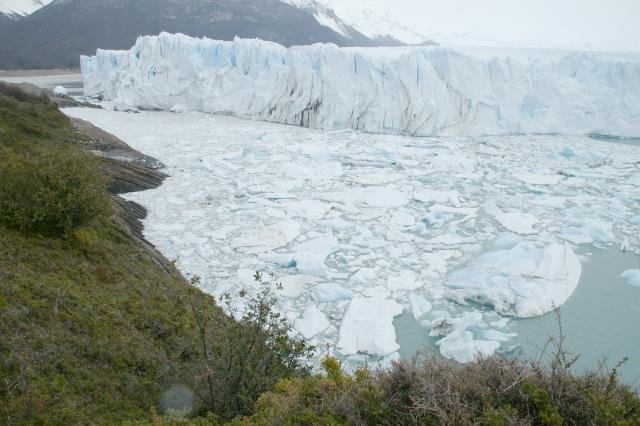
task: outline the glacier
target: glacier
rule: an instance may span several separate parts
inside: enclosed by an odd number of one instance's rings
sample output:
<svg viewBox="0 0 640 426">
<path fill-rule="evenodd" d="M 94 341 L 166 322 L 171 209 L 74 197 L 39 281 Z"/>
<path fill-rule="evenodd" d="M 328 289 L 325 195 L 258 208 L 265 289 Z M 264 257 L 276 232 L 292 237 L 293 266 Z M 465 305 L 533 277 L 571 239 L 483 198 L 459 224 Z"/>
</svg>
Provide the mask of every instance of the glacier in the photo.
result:
<svg viewBox="0 0 640 426">
<path fill-rule="evenodd" d="M 350 129 L 368 132 L 424 136 L 539 134 L 596 134 L 629 137 L 640 135 L 640 55 L 524 49 L 448 48 L 435 46 L 390 48 L 339 48 L 334 45 L 295 46 L 288 49 L 273 42 L 241 39 L 226 41 L 193 38 L 180 34 L 164 34 L 140 37 L 129 51 L 98 50 L 95 56 L 80 58 L 86 96 L 102 98 L 118 110 L 142 109 L 174 111 L 195 111 L 230 114 L 238 117 L 322 129 Z"/>
</svg>

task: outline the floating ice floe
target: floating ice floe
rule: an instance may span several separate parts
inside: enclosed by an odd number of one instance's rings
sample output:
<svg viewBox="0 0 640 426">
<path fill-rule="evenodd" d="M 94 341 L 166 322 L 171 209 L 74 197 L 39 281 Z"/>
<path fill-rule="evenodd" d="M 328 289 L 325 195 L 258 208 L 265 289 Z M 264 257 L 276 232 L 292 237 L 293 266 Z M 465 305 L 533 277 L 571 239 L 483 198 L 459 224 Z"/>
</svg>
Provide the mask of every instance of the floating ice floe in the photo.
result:
<svg viewBox="0 0 640 426">
<path fill-rule="evenodd" d="M 301 317 L 295 320 L 294 324 L 294 328 L 303 338 L 310 339 L 327 329 L 331 325 L 324 313 L 314 306 L 311 306 L 306 309 Z"/>
<path fill-rule="evenodd" d="M 408 195 L 397 189 L 389 187 L 361 187 L 363 188 L 352 189 L 339 193 L 328 195 L 331 199 L 349 204 L 356 203 L 364 203 L 371 207 L 386 208 L 402 207 L 409 203 Z M 383 214 L 381 211 L 379 214 Z"/>
<path fill-rule="evenodd" d="M 459 199 L 459 194 L 455 191 L 442 191 L 427 189 L 421 189 L 414 194 L 414 199 L 426 203 L 440 203 L 449 204 L 455 207 L 461 207 Z"/>
<path fill-rule="evenodd" d="M 557 184 L 563 178 L 559 175 L 539 174 L 535 173 L 523 172 L 514 172 L 514 177 L 526 183 L 534 185 L 550 185 Z"/>
<path fill-rule="evenodd" d="M 299 274 L 297 275 L 286 275 L 279 278 L 278 281 L 282 288 L 278 292 L 279 295 L 292 298 L 297 298 L 310 289 L 315 288 L 317 283 L 321 281 L 321 279 L 315 276 Z"/>
<path fill-rule="evenodd" d="M 470 362 L 477 358 L 492 356 L 499 348 L 501 343 L 515 337 L 516 333 L 504 333 L 494 329 L 487 329 L 487 325 L 483 320 L 483 315 L 478 312 L 469 312 L 460 317 L 450 317 L 447 313 L 430 321 L 423 322 L 430 330 L 430 336 L 446 336 L 435 343 L 437 344 L 443 357 L 463 363 Z M 492 325 L 496 326 L 501 325 L 494 322 Z"/>
<path fill-rule="evenodd" d="M 405 270 L 397 274 L 393 274 L 388 277 L 386 285 L 389 289 L 393 291 L 400 290 L 416 290 L 424 285 L 417 278 L 415 273 L 411 271 Z"/>
<path fill-rule="evenodd" d="M 323 283 L 325 284 L 320 284 L 314 287 L 313 290 L 312 296 L 314 300 L 320 303 L 335 302 L 343 300 L 350 300 L 353 296 L 353 292 L 337 284 L 333 283 Z"/>
<path fill-rule="evenodd" d="M 635 179 L 640 171 L 640 151 L 634 146 L 604 143 L 580 136 L 533 136 L 446 138 L 417 138 L 346 131 L 320 131 L 201 113 L 142 112 L 138 114 L 80 108 L 64 110 L 67 114 L 87 120 L 123 139 L 133 147 L 164 162 L 169 177 L 158 189 L 124 195 L 149 210 L 144 223 L 144 236 L 184 273 L 200 275 L 202 289 L 215 295 L 260 290 L 252 276 L 255 271 L 272 272 L 280 283 L 277 308 L 290 320 L 298 334 L 319 345 L 329 344 L 332 352 L 350 364 L 364 361 L 387 362 L 398 357 L 398 336 L 407 331 L 394 328 L 394 318 L 403 312 L 414 317 L 438 342 L 442 355 L 462 361 L 499 351 L 513 335 L 509 318 L 540 315 L 568 300 L 582 274 L 576 246 L 583 243 L 640 252 L 640 188 Z M 556 183 L 541 184 L 514 176 L 514 171 L 552 176 L 554 171 L 570 170 Z M 557 153 L 568 147 L 575 153 L 568 158 Z"/>
<path fill-rule="evenodd" d="M 286 245 L 298 237 L 300 230 L 300 225 L 292 220 L 285 220 L 276 223 L 245 230 L 237 237 L 230 241 L 230 245 L 235 249 L 252 253 L 260 253 L 267 252 Z"/>
<path fill-rule="evenodd" d="M 522 241 L 522 237 L 512 233 L 506 232 L 500 234 L 493 240 L 492 245 L 496 247 L 509 248 L 514 246 Z"/>
<path fill-rule="evenodd" d="M 423 297 L 412 293 L 408 295 L 411 306 L 413 315 L 416 320 L 419 321 L 427 314 L 432 310 L 432 304 L 427 300 Z"/>
<path fill-rule="evenodd" d="M 640 287 L 640 270 L 635 269 L 631 269 L 626 271 L 621 274 L 621 278 L 627 280 L 628 284 L 636 287 Z"/>
<path fill-rule="evenodd" d="M 603 243 L 613 242 L 615 238 L 611 224 L 600 219 L 587 218 L 583 217 L 571 218 L 575 225 L 566 227 L 560 234 L 560 237 L 575 244 L 587 244 L 596 242 Z"/>
<path fill-rule="evenodd" d="M 296 268 L 300 273 L 318 276 L 325 276 L 328 272 L 326 265 L 326 260 L 328 256 L 339 249 L 339 244 L 334 235 L 330 233 L 293 246 L 291 253 L 281 254 L 265 254 L 260 257 L 269 262 L 285 267 L 289 267 Z"/>
<path fill-rule="evenodd" d="M 345 355 L 352 355 L 360 353 L 385 357 L 397 351 L 399 347 L 396 341 L 396 336 L 393 319 L 404 311 L 402 305 L 392 300 L 378 297 L 356 298 L 352 299 L 342 321 L 339 332 L 339 338 L 337 346 L 341 353 Z"/>
<path fill-rule="evenodd" d="M 484 204 L 484 209 L 486 213 L 492 216 L 506 229 L 516 233 L 525 235 L 538 233 L 533 226 L 539 223 L 538 219 L 531 214 L 514 211 L 506 212 L 502 211 L 496 204 L 494 200 L 491 200 Z"/>
<path fill-rule="evenodd" d="M 466 264 L 464 268 L 448 275 L 447 283 L 456 297 L 492 306 L 498 313 L 524 318 L 541 315 L 562 305 L 571 295 L 577 286 L 581 273 L 581 265 L 579 257 L 567 245 L 551 244 L 542 249 L 529 242 L 523 242 L 510 249 L 486 253 Z"/>
<path fill-rule="evenodd" d="M 466 363 L 471 362 L 480 357 L 487 357 L 493 355 L 500 346 L 500 343 L 496 341 L 482 340 L 474 339 L 473 334 L 465 330 L 457 330 L 448 335 L 436 343 L 438 346 L 443 357 L 457 361 L 461 363 Z"/>
</svg>

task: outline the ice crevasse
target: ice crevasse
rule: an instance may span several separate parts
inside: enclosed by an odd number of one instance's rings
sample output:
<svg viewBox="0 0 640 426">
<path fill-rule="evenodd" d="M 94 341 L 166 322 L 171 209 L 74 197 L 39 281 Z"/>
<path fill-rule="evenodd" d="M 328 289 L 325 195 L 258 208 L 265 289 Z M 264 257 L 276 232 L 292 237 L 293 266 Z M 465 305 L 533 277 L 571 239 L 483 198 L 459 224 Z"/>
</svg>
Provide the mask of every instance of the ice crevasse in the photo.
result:
<svg viewBox="0 0 640 426">
<path fill-rule="evenodd" d="M 597 134 L 624 136 L 640 136 L 640 55 L 630 54 L 513 49 L 449 48 L 434 46 L 398 48 L 344 48 L 323 44 L 286 48 L 273 42 L 241 39 L 226 41 L 193 38 L 179 34 L 162 33 L 158 36 L 140 37 L 132 48 L 126 51 L 98 50 L 95 56 L 80 58 L 86 96 L 101 96 L 117 109 L 189 110 L 230 114 L 240 117 L 322 129 L 351 129 L 379 133 L 393 133 L 419 136 L 472 135 L 497 135 L 527 133 Z"/>
</svg>

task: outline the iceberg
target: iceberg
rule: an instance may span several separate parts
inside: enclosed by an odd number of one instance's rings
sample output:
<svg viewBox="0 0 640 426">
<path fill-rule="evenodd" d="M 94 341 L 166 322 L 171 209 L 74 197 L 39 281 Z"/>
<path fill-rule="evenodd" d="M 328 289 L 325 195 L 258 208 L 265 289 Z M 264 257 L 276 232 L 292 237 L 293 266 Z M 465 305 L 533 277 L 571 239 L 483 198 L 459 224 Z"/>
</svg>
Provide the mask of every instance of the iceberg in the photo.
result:
<svg viewBox="0 0 640 426">
<path fill-rule="evenodd" d="M 417 136 L 454 135 L 498 135 L 531 133 L 600 134 L 623 136 L 640 136 L 640 56 L 635 54 L 557 51 L 528 49 L 453 49 L 435 46 L 392 48 L 345 48 L 324 44 L 286 48 L 273 42 L 241 39 L 226 41 L 193 38 L 180 34 L 162 34 L 140 37 L 129 51 L 98 50 L 95 55 L 80 58 L 86 96 L 101 97 L 120 110 L 145 109 L 173 110 L 231 114 L 239 117 L 323 129 L 346 129 Z"/>
<path fill-rule="evenodd" d="M 248 230 L 232 240 L 230 244 L 235 249 L 258 253 L 266 252 L 285 245 L 294 240 L 299 234 L 300 228 L 299 224 L 291 220 L 285 220 L 270 225 Z"/>
<path fill-rule="evenodd" d="M 292 253 L 282 254 L 268 254 L 261 257 L 264 261 L 269 261 L 284 267 L 295 267 L 302 274 L 317 276 L 324 276 L 329 272 L 325 262 L 328 256 L 339 248 L 339 244 L 333 234 L 329 234 L 304 242 L 292 247 Z"/>
<path fill-rule="evenodd" d="M 340 326 L 339 333 L 338 349 L 344 355 L 355 355 L 359 353 L 383 357 L 392 354 L 398 350 L 399 346 L 396 342 L 396 335 L 393 323 L 393 318 L 403 313 L 403 306 L 393 300 L 380 297 L 365 298 L 359 297 L 351 301 Z"/>
<path fill-rule="evenodd" d="M 578 284 L 582 270 L 580 259 L 569 246 L 560 244 L 550 244 L 541 250 L 529 242 L 522 242 L 508 250 L 502 250 L 485 253 L 470 262 L 462 269 L 449 274 L 447 284 L 452 290 L 452 297 L 490 305 L 500 314 L 524 318 L 542 315 L 565 303 L 573 293 Z"/>
<path fill-rule="evenodd" d="M 301 317 L 295 320 L 294 325 L 294 329 L 302 336 L 306 339 L 310 339 L 328 328 L 330 324 L 323 312 L 313 305 L 312 307 L 307 308 Z"/>
<path fill-rule="evenodd" d="M 333 283 L 328 283 L 324 284 L 320 284 L 315 287 L 312 294 L 313 299 L 319 303 L 334 302 L 351 299 L 353 296 L 353 292 L 337 284 Z"/>
<path fill-rule="evenodd" d="M 454 360 L 460 363 L 469 363 L 476 359 L 489 357 L 495 353 L 500 346 L 500 343 L 496 341 L 474 339 L 473 334 L 465 330 L 457 330 L 436 343 L 443 357 Z"/>
<path fill-rule="evenodd" d="M 299 274 L 297 275 L 287 275 L 280 278 L 277 281 L 281 288 L 278 290 L 278 295 L 291 298 L 297 298 L 306 290 L 316 284 L 321 280 L 317 277 Z"/>
<path fill-rule="evenodd" d="M 68 91 L 64 86 L 58 85 L 53 88 L 53 93 L 55 96 L 64 97 L 68 95 Z"/>
<path fill-rule="evenodd" d="M 432 304 L 427 300 L 423 297 L 415 294 L 409 294 L 409 300 L 411 307 L 413 316 L 416 321 L 419 321 L 427 314 L 432 310 Z"/>
<path fill-rule="evenodd" d="M 511 212 L 504 212 L 496 205 L 495 200 L 490 200 L 483 206 L 486 213 L 493 217 L 506 229 L 515 233 L 525 235 L 538 233 L 533 226 L 538 223 L 538 219 L 534 216 L 528 213 L 524 213 L 515 211 Z"/>
<path fill-rule="evenodd" d="M 640 287 L 640 270 L 636 269 L 632 269 L 626 271 L 622 273 L 620 277 L 626 280 L 630 286 Z"/>
</svg>

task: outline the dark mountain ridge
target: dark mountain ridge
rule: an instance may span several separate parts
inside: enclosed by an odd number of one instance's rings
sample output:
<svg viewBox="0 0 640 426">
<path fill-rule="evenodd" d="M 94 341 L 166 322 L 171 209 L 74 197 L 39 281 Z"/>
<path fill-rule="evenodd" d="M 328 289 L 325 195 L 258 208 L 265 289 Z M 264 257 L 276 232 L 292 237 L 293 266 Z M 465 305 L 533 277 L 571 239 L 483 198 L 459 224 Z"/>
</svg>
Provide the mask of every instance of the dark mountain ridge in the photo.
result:
<svg viewBox="0 0 640 426">
<path fill-rule="evenodd" d="M 112 49 L 125 49 L 131 47 L 139 35 L 156 35 L 163 31 L 175 33 L 180 32 L 191 36 L 230 40 L 237 36 L 245 38 L 258 38 L 277 42 L 286 46 L 310 44 L 319 42 L 332 43 L 342 46 L 374 46 L 375 42 L 355 30 L 349 32 L 348 38 L 321 24 L 308 12 L 277 0 L 57 0 L 30 15 L 12 23 L 0 25 L 0 69 L 31 69 L 78 68 L 80 55 L 93 54 L 97 48 Z"/>
</svg>

